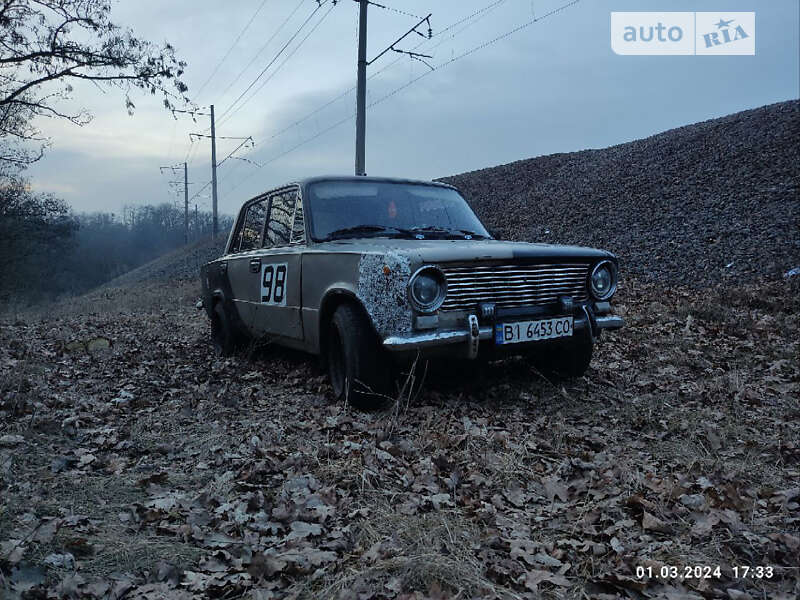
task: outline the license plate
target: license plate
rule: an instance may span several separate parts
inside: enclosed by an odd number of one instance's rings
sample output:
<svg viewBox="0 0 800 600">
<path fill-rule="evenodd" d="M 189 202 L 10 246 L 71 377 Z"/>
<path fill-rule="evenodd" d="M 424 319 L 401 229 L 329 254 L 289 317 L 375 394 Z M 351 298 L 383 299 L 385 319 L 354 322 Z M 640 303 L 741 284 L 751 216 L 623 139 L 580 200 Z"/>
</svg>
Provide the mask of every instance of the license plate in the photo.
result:
<svg viewBox="0 0 800 600">
<path fill-rule="evenodd" d="M 495 344 L 505 344 L 527 342 L 573 336 L 573 317 L 561 317 L 557 318 L 529 321 L 524 321 L 509 323 L 499 323 L 495 325 Z"/>
</svg>

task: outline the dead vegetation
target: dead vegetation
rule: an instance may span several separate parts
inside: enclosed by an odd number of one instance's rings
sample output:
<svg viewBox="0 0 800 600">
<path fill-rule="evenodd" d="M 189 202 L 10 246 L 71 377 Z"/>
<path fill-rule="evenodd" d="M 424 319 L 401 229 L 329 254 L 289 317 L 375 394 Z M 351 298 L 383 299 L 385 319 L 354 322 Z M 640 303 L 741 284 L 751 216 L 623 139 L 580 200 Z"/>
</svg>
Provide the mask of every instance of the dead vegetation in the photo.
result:
<svg viewBox="0 0 800 600">
<path fill-rule="evenodd" d="M 194 310 L 195 287 L 149 284 L 136 290 L 112 289 L 2 323 L 0 348 L 0 597 L 7 598 L 675 598 L 796 598 L 800 590 L 800 405 L 800 308 L 797 283 L 791 280 L 698 291 L 628 281 L 617 302 L 629 327 L 602 340 L 587 377 L 562 385 L 540 379 L 525 360 L 512 359 L 477 369 L 429 369 L 421 393 L 408 395 L 384 412 L 365 414 L 331 402 L 324 378 L 310 358 L 268 347 L 226 361 L 212 358 L 204 315 Z M 689 566 L 721 567 L 719 578 L 637 576 L 637 566 L 656 574 L 673 565 L 681 576 Z M 771 577 L 736 577 L 732 567 L 771 567 Z"/>
</svg>

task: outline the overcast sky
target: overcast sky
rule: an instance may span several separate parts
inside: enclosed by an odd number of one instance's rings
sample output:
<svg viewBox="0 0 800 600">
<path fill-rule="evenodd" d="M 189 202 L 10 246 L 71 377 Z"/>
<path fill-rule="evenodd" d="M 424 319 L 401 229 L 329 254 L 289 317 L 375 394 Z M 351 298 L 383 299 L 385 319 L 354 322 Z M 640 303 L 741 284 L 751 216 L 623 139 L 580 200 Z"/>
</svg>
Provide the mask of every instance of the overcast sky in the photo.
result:
<svg viewBox="0 0 800 600">
<path fill-rule="evenodd" d="M 798 0 L 741 1 L 737 0 L 667 1 L 584 0 L 414 81 L 430 67 L 403 55 L 388 53 L 369 67 L 368 103 L 387 98 L 367 111 L 367 174 L 430 179 L 545 154 L 604 147 L 647 136 L 671 128 L 799 96 Z M 317 0 L 119 0 L 112 9 L 115 20 L 151 41 L 169 41 L 189 64 L 185 78 L 191 98 L 200 106 L 216 105 L 218 137 L 253 136 L 255 148 L 242 148 L 237 154 L 218 169 L 220 212 L 233 214 L 245 199 L 279 184 L 308 175 L 354 172 L 354 135 L 355 85 L 358 3 L 346 0 L 320 8 L 278 59 L 237 105 L 231 106 L 316 8 Z M 190 145 L 189 133 L 208 129 L 208 117 L 173 119 L 155 97 L 135 96 L 136 115 L 128 117 L 121 94 L 77 85 L 74 105 L 88 108 L 96 118 L 85 127 L 45 120 L 37 123 L 53 142 L 45 158 L 28 172 L 37 189 L 58 193 L 78 212 L 100 210 L 117 213 L 123 205 L 183 201 L 168 182 L 183 177 L 159 173 L 159 166 L 189 162 L 190 197 L 202 210 L 210 207 L 210 146 L 207 138 Z M 756 11 L 756 56 L 618 56 L 610 46 L 610 11 Z M 380 4 L 420 16 L 432 13 L 433 40 L 413 35 L 397 47 L 434 56 L 426 61 L 435 67 L 565 4 L 566 0 L 379 0 Z M 370 60 L 417 22 L 414 17 L 370 5 L 368 45 Z M 220 139 L 217 150 L 220 163 L 240 142 Z M 220 62 L 260 6 L 260 11 L 224 62 Z M 456 22 L 491 5 L 478 16 L 437 35 Z"/>
</svg>

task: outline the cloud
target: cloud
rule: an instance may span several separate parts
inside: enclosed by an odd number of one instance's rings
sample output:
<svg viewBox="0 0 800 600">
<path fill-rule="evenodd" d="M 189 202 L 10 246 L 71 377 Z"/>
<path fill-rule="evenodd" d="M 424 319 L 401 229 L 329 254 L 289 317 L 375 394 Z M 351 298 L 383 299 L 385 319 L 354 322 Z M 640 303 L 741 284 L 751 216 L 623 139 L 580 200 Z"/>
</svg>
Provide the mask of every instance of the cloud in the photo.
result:
<svg viewBox="0 0 800 600">
<path fill-rule="evenodd" d="M 755 57 L 620 57 L 611 52 L 608 26 L 610 10 L 636 10 L 638 2 L 582 2 L 426 76 L 427 66 L 391 52 L 369 67 L 368 103 L 383 98 L 423 74 L 422 78 L 370 109 L 367 116 L 367 171 L 371 174 L 432 178 L 544 154 L 606 146 L 650 135 L 664 129 L 794 97 L 798 95 L 798 4 L 792 0 L 759 4 L 757 22 L 761 44 Z M 232 159 L 219 168 L 220 211 L 234 212 L 245 198 L 293 179 L 323 173 L 353 172 L 355 99 L 352 92 L 318 110 L 354 84 L 356 10 L 342 2 L 283 68 L 245 105 L 225 116 L 228 108 L 305 18 L 300 11 L 233 86 L 229 86 L 257 53 L 297 2 L 274 2 L 268 4 L 197 99 L 200 106 L 215 102 L 220 138 L 252 135 L 257 145 L 252 152 L 236 154 L 262 166 Z M 189 132 L 207 132 L 208 116 L 175 119 L 148 95 L 135 97 L 136 115 L 128 118 L 119 93 L 101 93 L 93 86 L 76 87 L 76 106 L 87 106 L 97 117 L 84 129 L 54 121 L 42 123 L 54 145 L 43 161 L 30 171 L 37 184 L 58 191 L 79 210 L 118 210 L 123 204 L 163 202 L 176 199 L 158 167 L 188 162 L 192 196 L 210 179 L 210 143 L 204 139 L 190 147 Z M 131 25 L 139 35 L 156 40 L 169 39 L 190 64 L 186 77 L 192 94 L 206 80 L 260 3 L 254 0 L 233 12 L 229 5 L 178 0 L 171 3 L 124 3 L 114 7 L 117 20 Z M 457 26 L 420 48 L 433 48 L 431 64 L 439 65 L 532 19 L 530 3 L 505 2 L 469 27 Z M 435 32 L 488 5 L 487 0 L 465 0 L 435 3 L 409 0 L 403 9 L 417 14 L 432 9 Z M 370 6 L 369 56 L 374 56 L 414 22 L 410 18 Z M 236 147 L 238 140 L 218 140 L 218 162 Z M 539 16 L 563 3 L 558 0 L 537 0 L 534 7 Z M 694 10 L 694 3 L 682 0 L 670 4 L 670 10 Z M 726 10 L 749 10 L 741 0 L 729 0 Z M 206 189 L 195 201 L 210 208 Z M 424 41 L 415 36 L 403 49 Z M 341 119 L 344 124 L 325 131 Z"/>
</svg>

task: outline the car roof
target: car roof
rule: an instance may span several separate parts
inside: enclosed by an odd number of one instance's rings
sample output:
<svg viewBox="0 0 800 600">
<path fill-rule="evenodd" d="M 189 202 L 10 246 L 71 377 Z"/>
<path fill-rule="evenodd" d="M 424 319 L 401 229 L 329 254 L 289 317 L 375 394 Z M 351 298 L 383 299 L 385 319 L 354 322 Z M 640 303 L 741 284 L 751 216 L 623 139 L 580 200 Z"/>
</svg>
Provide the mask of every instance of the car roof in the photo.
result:
<svg viewBox="0 0 800 600">
<path fill-rule="evenodd" d="M 447 188 L 454 188 L 451 185 L 435 181 L 408 179 L 410 178 L 385 177 L 346 175 L 327 175 L 323 176 L 317 176 L 305 178 L 297 181 L 298 184 L 304 186 L 314 183 L 321 182 L 365 182 L 396 183 L 407 184 L 430 185 Z"/>
<path fill-rule="evenodd" d="M 305 194 L 306 187 L 311 184 L 319 182 L 367 182 L 394 183 L 418 185 L 425 185 L 451 189 L 459 191 L 456 187 L 442 182 L 390 177 L 358 176 L 354 175 L 323 175 L 304 178 L 286 183 L 282 185 L 273 187 L 250 198 L 245 201 L 242 208 L 246 205 L 253 203 L 263 198 L 273 192 L 294 185 L 299 186 Z"/>
</svg>

